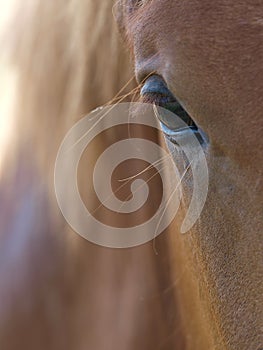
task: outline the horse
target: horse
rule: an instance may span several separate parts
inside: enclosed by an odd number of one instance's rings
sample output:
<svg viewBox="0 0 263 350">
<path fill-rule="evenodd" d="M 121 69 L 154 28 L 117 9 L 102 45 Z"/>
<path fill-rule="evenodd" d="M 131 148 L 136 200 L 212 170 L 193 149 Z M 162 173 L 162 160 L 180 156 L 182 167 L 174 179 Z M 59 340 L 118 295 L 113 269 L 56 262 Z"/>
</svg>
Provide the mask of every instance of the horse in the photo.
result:
<svg viewBox="0 0 263 350">
<path fill-rule="evenodd" d="M 246 5 L 239 2 L 215 2 L 212 6 L 205 0 L 198 4 L 193 1 L 180 3 L 164 0 L 117 2 L 116 7 L 113 1 L 56 0 L 49 2 L 27 0 L 15 8 L 1 40 L 4 44 L 9 66 L 15 77 L 16 89 L 11 136 L 1 163 L 0 202 L 1 253 L 0 304 L 0 348 L 10 350 L 23 349 L 78 350 L 85 349 L 108 350 L 121 348 L 130 349 L 257 349 L 263 346 L 260 331 L 261 312 L 260 195 L 261 176 L 260 112 L 262 105 L 260 73 L 262 53 L 260 38 L 262 23 L 259 3 L 250 1 Z M 206 152 L 209 171 L 209 192 L 205 207 L 198 221 L 188 234 L 181 235 L 179 228 L 191 194 L 191 180 L 182 179 L 184 187 L 184 201 L 175 221 L 164 234 L 141 246 L 122 250 L 99 247 L 81 238 L 68 227 L 57 206 L 54 192 L 53 177 L 54 165 L 58 148 L 65 134 L 72 125 L 92 109 L 109 101 L 117 103 L 129 95 L 129 91 L 138 92 L 133 77 L 129 56 L 118 39 L 112 15 L 112 6 L 120 28 L 134 56 L 135 71 L 140 88 L 153 73 L 168 87 L 189 114 L 196 125 L 207 134 Z M 98 148 L 105 148 L 104 139 L 82 161 L 80 172 L 80 187 L 89 195 L 85 181 L 86 172 Z M 246 125 L 245 115 L 249 112 L 250 124 Z M 174 162 L 181 163 L 178 155 Z"/>
<path fill-rule="evenodd" d="M 261 329 L 262 323 L 262 198 L 262 114 L 263 102 L 262 93 L 263 23 L 262 18 L 263 4 L 257 1 L 211 1 L 133 0 L 119 0 L 115 9 L 115 15 L 120 31 L 133 59 L 136 78 L 141 89 L 142 101 L 166 107 L 167 102 L 162 102 L 162 98 L 174 98 L 188 115 L 195 128 L 204 132 L 207 136 L 202 145 L 206 156 L 209 173 L 209 185 L 207 201 L 197 222 L 187 234 L 181 235 L 177 221 L 171 229 L 174 233 L 170 242 L 173 259 L 172 269 L 176 276 L 181 275 L 176 287 L 187 349 L 261 349 L 263 342 Z M 183 219 L 188 206 L 193 184 L 190 180 L 182 180 L 185 188 L 183 206 L 180 213 Z M 179 165 L 182 161 L 179 154 L 173 154 L 174 162 Z M 174 141 L 165 135 L 167 146 L 172 149 Z"/>
</svg>

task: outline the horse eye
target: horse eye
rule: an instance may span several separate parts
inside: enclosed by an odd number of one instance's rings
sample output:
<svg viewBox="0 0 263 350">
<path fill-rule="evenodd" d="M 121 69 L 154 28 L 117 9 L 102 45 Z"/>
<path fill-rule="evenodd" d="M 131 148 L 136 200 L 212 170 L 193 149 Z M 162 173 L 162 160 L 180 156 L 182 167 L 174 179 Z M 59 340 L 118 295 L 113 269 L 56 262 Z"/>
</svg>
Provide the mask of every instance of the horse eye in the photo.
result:
<svg viewBox="0 0 263 350">
<path fill-rule="evenodd" d="M 140 92 L 142 102 L 153 104 L 153 108 L 155 115 L 159 120 L 161 122 L 162 130 L 170 141 L 176 144 L 179 136 L 180 138 L 194 134 L 201 144 L 207 141 L 207 137 L 195 123 L 188 113 L 183 108 L 169 89 L 166 83 L 162 77 L 156 74 L 153 74 L 145 80 Z"/>
</svg>

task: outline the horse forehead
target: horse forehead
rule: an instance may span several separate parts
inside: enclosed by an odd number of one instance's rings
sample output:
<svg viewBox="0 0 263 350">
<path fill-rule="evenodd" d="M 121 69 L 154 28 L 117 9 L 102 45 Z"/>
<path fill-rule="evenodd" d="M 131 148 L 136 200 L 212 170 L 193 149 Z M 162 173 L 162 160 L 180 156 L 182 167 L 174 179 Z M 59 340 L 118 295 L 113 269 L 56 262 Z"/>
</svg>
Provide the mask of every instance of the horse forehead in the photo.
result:
<svg viewBox="0 0 263 350">
<path fill-rule="evenodd" d="M 229 26 L 238 33 L 244 29 L 246 36 L 249 36 L 251 25 L 253 28 L 253 35 L 255 27 L 258 31 L 262 25 L 262 19 L 259 14 L 263 5 L 257 4 L 252 0 L 245 2 L 230 0 L 222 0 L 224 1 L 215 0 L 211 5 L 211 1 L 205 0 L 196 1 L 194 0 L 183 1 L 163 0 L 151 0 L 142 2 L 142 5 L 135 9 L 133 15 L 128 15 L 129 9 L 132 3 L 136 2 L 132 0 L 121 0 L 116 2 L 116 17 L 121 27 L 125 27 L 126 30 L 131 27 L 136 30 L 142 25 L 144 30 L 136 34 L 143 36 L 146 28 L 146 22 L 148 28 L 155 33 L 159 32 L 167 35 L 174 34 L 174 27 L 178 33 L 175 34 L 180 34 L 180 30 L 186 30 L 189 35 L 194 36 L 199 32 L 205 35 L 209 34 L 209 28 L 211 29 L 210 33 L 213 37 L 222 31 L 226 32 Z"/>
</svg>

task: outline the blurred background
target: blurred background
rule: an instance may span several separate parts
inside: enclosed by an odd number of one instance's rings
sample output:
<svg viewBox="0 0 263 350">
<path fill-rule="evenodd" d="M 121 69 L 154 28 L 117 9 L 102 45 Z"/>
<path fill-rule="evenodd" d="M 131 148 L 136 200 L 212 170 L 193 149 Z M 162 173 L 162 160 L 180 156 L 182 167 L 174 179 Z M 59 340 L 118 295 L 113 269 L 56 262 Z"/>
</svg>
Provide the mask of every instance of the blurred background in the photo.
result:
<svg viewBox="0 0 263 350">
<path fill-rule="evenodd" d="M 0 7 L 0 79 L 1 83 L 0 96 L 0 350 L 51 350 L 172 349 L 184 349 L 183 328 L 171 271 L 172 259 L 170 255 L 167 235 L 161 235 L 155 241 L 136 248 L 120 250 L 103 248 L 92 244 L 72 232 L 65 222 L 56 204 L 53 183 L 54 163 L 59 146 L 66 132 L 81 118 L 97 106 L 136 99 L 137 93 L 130 56 L 119 36 L 112 14 L 113 0 L 28 0 L 20 1 L 0 0 Z M 115 130 L 97 141 L 84 155 L 79 172 L 79 187 L 84 199 L 88 199 L 91 189 L 87 186 L 86 170 L 108 142 L 119 138 L 121 130 Z M 159 195 L 155 185 L 154 201 Z M 157 141 L 159 136 L 154 134 L 153 138 Z"/>
</svg>

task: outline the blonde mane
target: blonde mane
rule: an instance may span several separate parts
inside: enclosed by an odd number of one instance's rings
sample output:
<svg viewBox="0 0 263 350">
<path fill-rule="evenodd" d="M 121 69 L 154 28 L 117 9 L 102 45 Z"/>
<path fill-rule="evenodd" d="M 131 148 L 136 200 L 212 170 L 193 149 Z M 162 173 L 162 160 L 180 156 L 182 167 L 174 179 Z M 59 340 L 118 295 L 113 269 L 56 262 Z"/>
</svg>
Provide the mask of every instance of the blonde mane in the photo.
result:
<svg viewBox="0 0 263 350">
<path fill-rule="evenodd" d="M 15 11 L 4 36 L 4 47 L 8 54 L 9 61 L 18 76 L 17 93 L 15 98 L 16 106 L 14 127 L 12 132 L 16 139 L 14 148 L 29 147 L 34 149 L 34 156 L 44 164 L 46 168 L 53 163 L 54 157 L 64 134 L 73 124 L 76 120 L 96 107 L 102 105 L 111 100 L 114 96 L 132 76 L 131 65 L 119 37 L 112 14 L 113 1 L 95 1 L 91 0 L 83 1 L 73 0 L 63 1 L 59 0 L 46 2 L 28 0 L 14 7 Z M 131 89 L 131 84 L 126 91 Z"/>
<path fill-rule="evenodd" d="M 8 66 L 14 72 L 16 84 L 15 105 L 10 139 L 3 164 L 4 176 L 1 180 L 0 199 L 1 259 L 1 277 L 0 298 L 6 300 L 1 311 L 0 334 L 0 348 L 12 350 L 21 349 L 64 349 L 123 349 L 132 350 L 136 348 L 146 349 L 165 345 L 173 347 L 175 340 L 171 335 L 179 325 L 171 283 L 166 241 L 160 237 L 158 249 L 163 251 L 165 258 L 158 261 L 151 243 L 133 250 L 109 250 L 91 244 L 72 232 L 63 219 L 56 205 L 53 182 L 54 164 L 59 146 L 64 136 L 77 120 L 94 108 L 110 101 L 121 88 L 131 79 L 131 83 L 123 90 L 122 94 L 132 90 L 134 82 L 129 56 L 120 40 L 112 14 L 113 0 L 26 0 L 15 6 L 11 18 L 1 39 Z M 167 317 L 167 311 L 172 311 L 171 317 Z"/>
</svg>

